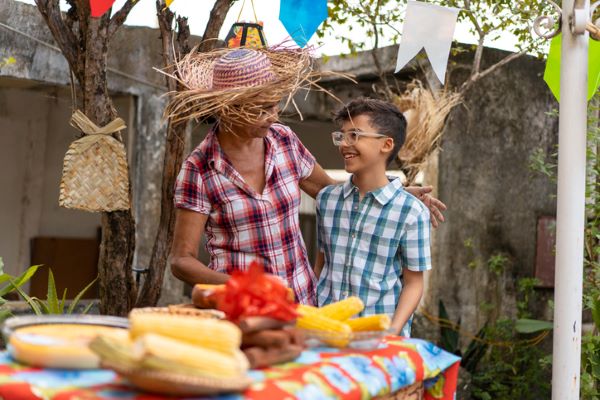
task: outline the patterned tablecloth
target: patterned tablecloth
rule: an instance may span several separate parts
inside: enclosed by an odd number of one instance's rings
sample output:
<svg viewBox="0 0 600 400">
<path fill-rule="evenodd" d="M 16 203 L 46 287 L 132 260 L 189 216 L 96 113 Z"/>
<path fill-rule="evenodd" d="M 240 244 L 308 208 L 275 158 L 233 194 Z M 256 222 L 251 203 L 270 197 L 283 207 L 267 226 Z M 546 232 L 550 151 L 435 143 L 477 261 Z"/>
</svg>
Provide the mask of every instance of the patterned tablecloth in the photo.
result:
<svg viewBox="0 0 600 400">
<path fill-rule="evenodd" d="M 454 400 L 459 364 L 459 358 L 423 340 L 388 336 L 378 349 L 365 351 L 322 348 L 307 350 L 293 362 L 262 370 L 254 370 L 249 373 L 256 382 L 243 394 L 220 396 L 214 399 L 232 400 L 245 399 L 368 399 L 393 393 L 417 382 L 423 382 L 425 390 L 425 399 Z M 15 363 L 6 352 L 0 354 L 0 400 L 86 400 L 96 399 L 125 400 L 156 400 L 164 397 L 138 392 L 110 370 L 73 371 L 32 368 Z"/>
</svg>

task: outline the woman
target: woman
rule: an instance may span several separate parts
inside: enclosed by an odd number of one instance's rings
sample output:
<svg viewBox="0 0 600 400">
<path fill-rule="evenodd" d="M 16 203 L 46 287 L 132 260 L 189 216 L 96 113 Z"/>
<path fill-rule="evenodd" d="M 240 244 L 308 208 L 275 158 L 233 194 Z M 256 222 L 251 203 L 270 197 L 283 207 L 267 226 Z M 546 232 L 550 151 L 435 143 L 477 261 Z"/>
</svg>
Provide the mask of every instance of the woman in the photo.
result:
<svg viewBox="0 0 600 400">
<path fill-rule="evenodd" d="M 315 279 L 301 234 L 298 218 L 301 189 L 313 198 L 324 187 L 334 182 L 288 127 L 278 123 L 278 100 L 290 95 L 304 83 L 314 83 L 314 75 L 310 70 L 310 60 L 305 52 L 297 49 L 283 56 L 281 51 L 238 49 L 219 51 L 212 63 L 184 60 L 179 76 L 197 77 L 200 69 L 212 64 L 211 81 L 187 96 L 176 97 L 169 109 L 171 115 L 205 117 L 208 113 L 217 114 L 218 122 L 185 162 L 177 180 L 175 199 L 177 210 L 173 243 L 170 260 L 172 272 L 178 278 L 191 284 L 200 283 L 220 284 L 227 281 L 232 271 L 245 268 L 257 259 L 267 271 L 280 277 L 292 288 L 298 301 L 305 304 L 315 304 Z M 428 188 L 408 188 L 412 193 L 425 200 L 435 218 L 444 220 L 438 208 L 444 208 L 443 204 L 427 195 Z M 211 260 L 208 266 L 197 260 L 201 237 L 207 234 L 207 247 Z M 188 88 L 192 86 L 187 79 L 182 79 Z M 195 55 L 203 59 L 207 55 Z"/>
</svg>

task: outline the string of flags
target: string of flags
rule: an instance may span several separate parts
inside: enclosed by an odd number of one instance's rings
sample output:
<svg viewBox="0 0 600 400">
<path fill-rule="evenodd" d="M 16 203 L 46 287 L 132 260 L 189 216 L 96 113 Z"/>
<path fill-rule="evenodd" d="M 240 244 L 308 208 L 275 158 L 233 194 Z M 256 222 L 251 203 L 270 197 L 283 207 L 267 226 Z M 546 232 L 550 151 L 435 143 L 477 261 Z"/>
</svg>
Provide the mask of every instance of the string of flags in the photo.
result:
<svg viewBox="0 0 600 400">
<path fill-rule="evenodd" d="M 445 82 L 445 76 L 459 10 L 458 8 L 444 7 L 417 1 L 409 0 L 404 21 L 402 39 L 399 47 L 395 73 L 399 71 L 423 49 L 426 52 L 433 70 L 442 84 Z"/>
<path fill-rule="evenodd" d="M 408 0 L 401 42 L 399 46 L 395 72 L 399 72 L 404 67 L 423 49 L 426 53 L 434 72 L 442 84 L 444 84 L 447 67 L 458 15 L 460 8 L 446 7 L 415 0 Z M 305 47 L 318 28 L 328 17 L 327 0 L 280 0 L 279 18 L 288 33 L 298 46 Z M 226 39 L 227 45 L 231 47 L 244 46 L 257 47 L 266 46 L 262 23 L 257 21 L 253 23 L 243 23 L 238 21 L 232 27 Z M 557 35 L 551 42 L 544 78 L 555 97 L 559 100 L 560 86 L 560 66 L 561 36 Z M 595 94 L 600 86 L 600 42 L 592 40 L 589 46 L 589 61 L 588 100 Z M 100 17 L 111 8 L 115 0 L 90 0 L 92 17 Z M 174 0 L 165 0 L 166 5 L 170 6 Z"/>
<path fill-rule="evenodd" d="M 560 101 L 560 68 L 562 40 L 562 33 L 552 39 L 544 73 L 544 79 L 556 99 Z M 600 86 L 600 42 L 590 39 L 588 51 L 588 77 L 587 98 L 588 102 L 595 94 Z"/>
</svg>

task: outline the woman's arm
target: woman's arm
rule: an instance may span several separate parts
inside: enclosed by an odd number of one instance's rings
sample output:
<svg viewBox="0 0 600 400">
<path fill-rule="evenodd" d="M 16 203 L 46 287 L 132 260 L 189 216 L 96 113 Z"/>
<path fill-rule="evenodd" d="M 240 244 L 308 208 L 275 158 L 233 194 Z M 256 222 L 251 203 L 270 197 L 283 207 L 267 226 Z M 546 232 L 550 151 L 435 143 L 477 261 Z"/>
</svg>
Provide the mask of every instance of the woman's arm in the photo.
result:
<svg viewBox="0 0 600 400">
<path fill-rule="evenodd" d="M 205 230 L 205 226 L 208 219 L 208 215 L 184 209 L 177 209 L 173 240 L 170 256 L 171 271 L 175 277 L 191 285 L 199 283 L 210 284 L 220 284 L 224 283 L 229 279 L 229 275 L 214 271 L 202 263 L 197 259 L 200 242 Z"/>
<path fill-rule="evenodd" d="M 318 251 L 317 254 L 313 270 L 317 278 L 319 278 L 323 268 L 324 264 L 324 254 L 322 251 Z"/>
<path fill-rule="evenodd" d="M 305 179 L 300 182 L 300 187 L 302 190 L 313 198 L 315 198 L 319 191 L 325 187 L 336 183 L 325 171 L 318 163 L 315 163 L 312 173 Z"/>
<path fill-rule="evenodd" d="M 407 269 L 403 269 L 403 275 L 404 285 L 403 285 L 399 301 L 392 321 L 391 328 L 394 334 L 399 334 L 404 326 L 419 304 L 423 293 L 423 271 L 411 271 Z"/>
<path fill-rule="evenodd" d="M 445 220 L 442 211 L 446 210 L 447 208 L 443 202 L 429 194 L 433 190 L 432 186 L 422 187 L 415 186 L 405 187 L 405 190 L 423 202 L 430 212 L 431 223 L 434 228 L 438 227 L 440 222 L 444 222 Z"/>
</svg>

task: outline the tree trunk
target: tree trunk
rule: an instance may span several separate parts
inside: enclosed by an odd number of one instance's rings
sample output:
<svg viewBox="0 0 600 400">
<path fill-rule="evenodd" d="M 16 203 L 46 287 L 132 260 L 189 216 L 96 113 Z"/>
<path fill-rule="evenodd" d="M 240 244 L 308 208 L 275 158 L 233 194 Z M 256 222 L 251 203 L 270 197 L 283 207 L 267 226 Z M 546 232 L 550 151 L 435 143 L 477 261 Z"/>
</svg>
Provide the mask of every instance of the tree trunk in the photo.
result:
<svg viewBox="0 0 600 400">
<path fill-rule="evenodd" d="M 73 88 L 76 96 L 74 108 L 80 108 L 89 119 L 99 126 L 103 126 L 115 119 L 117 115 L 108 92 L 106 76 L 108 46 L 111 34 L 121 25 L 134 4 L 133 0 L 128 0 L 119 12 L 117 20 L 111 20 L 109 12 L 100 18 L 91 18 L 89 2 L 85 0 L 67 0 L 71 8 L 65 16 L 59 10 L 58 1 L 50 0 L 36 0 L 36 4 L 60 47 L 79 85 Z M 99 281 L 100 313 L 125 316 L 134 305 L 136 290 L 131 268 L 135 244 L 135 225 L 131 210 L 102 213 L 102 238 L 98 265 Z M 120 140 L 120 135 L 114 135 Z"/>
<path fill-rule="evenodd" d="M 167 133 L 163 166 L 163 173 L 161 195 L 161 210 L 160 219 L 150 261 L 150 266 L 136 305 L 140 307 L 155 306 L 159 300 L 173 234 L 175 217 L 175 210 L 173 201 L 175 181 L 184 158 L 185 144 L 185 136 L 188 124 L 184 123 L 174 125 L 169 121 L 167 128 Z M 164 66 L 171 66 L 175 63 L 176 59 L 189 52 L 188 40 L 190 35 L 187 19 L 179 17 L 177 21 L 177 37 L 174 42 L 172 24 L 175 15 L 170 9 L 164 6 L 160 0 L 156 4 L 162 43 Z M 170 91 L 176 90 L 178 86 L 174 80 L 167 78 L 167 85 Z"/>
<path fill-rule="evenodd" d="M 172 240 L 175 220 L 174 195 L 175 181 L 184 158 L 185 144 L 185 134 L 187 127 L 185 123 L 174 125 L 169 122 L 167 129 L 167 133 L 162 184 L 161 209 L 161 217 L 152 252 L 149 269 L 136 305 L 140 307 L 156 305 L 159 299 Z M 172 23 L 175 15 L 161 1 L 157 1 L 157 13 L 162 42 L 164 66 L 171 66 L 184 54 L 190 51 L 188 44 L 189 32 L 186 19 L 179 17 L 177 21 L 177 37 L 174 43 L 173 38 Z M 231 0 L 217 0 L 214 6 L 199 50 L 208 51 L 216 46 L 216 39 L 231 5 Z M 170 91 L 178 89 L 176 82 L 171 79 L 167 79 L 167 84 Z"/>
</svg>

